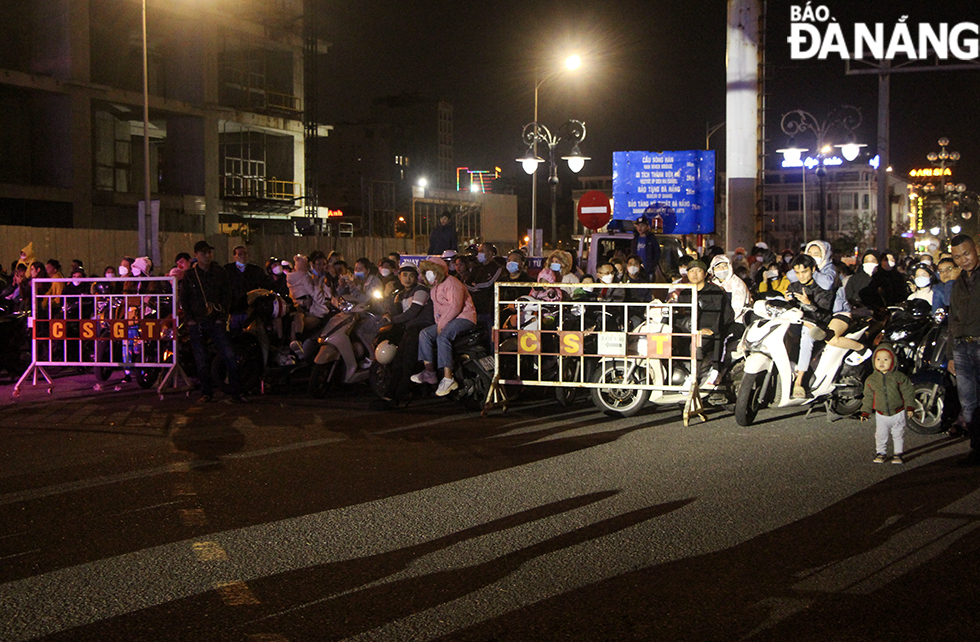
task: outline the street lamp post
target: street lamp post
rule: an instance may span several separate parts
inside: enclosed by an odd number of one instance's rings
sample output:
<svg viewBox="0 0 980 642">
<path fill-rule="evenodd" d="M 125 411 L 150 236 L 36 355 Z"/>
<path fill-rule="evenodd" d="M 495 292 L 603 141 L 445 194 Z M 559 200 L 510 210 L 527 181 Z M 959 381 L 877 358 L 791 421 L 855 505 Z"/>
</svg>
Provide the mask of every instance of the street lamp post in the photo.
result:
<svg viewBox="0 0 980 642">
<path fill-rule="evenodd" d="M 545 161 L 536 155 L 537 143 L 544 143 L 549 149 L 549 175 L 548 180 L 551 190 L 551 241 L 554 247 L 557 242 L 557 223 L 556 200 L 559 181 L 557 171 L 556 148 L 561 141 L 566 140 L 572 141 L 573 145 L 571 152 L 560 159 L 567 161 L 569 168 L 576 174 L 584 167 L 584 162 L 591 159 L 582 154 L 578 146 L 586 137 L 586 130 L 584 122 L 577 120 L 569 120 L 558 128 L 554 133 L 544 125 L 535 121 L 526 125 L 523 130 L 522 139 L 528 146 L 528 150 L 524 157 L 517 159 L 521 163 L 528 174 L 534 175 L 539 164 Z M 532 234 L 535 229 L 536 218 L 534 209 L 532 209 Z M 531 250 L 535 249 L 532 238 Z"/>
<path fill-rule="evenodd" d="M 138 227 L 140 234 L 138 246 L 140 254 L 151 258 L 154 265 L 159 266 L 161 261 L 159 247 L 159 235 L 153 220 L 160 221 L 152 216 L 150 172 L 149 113 L 148 68 L 147 26 L 147 13 L 146 0 L 142 0 L 142 37 L 143 91 L 143 137 L 144 169 L 144 209 Z"/>
<path fill-rule="evenodd" d="M 941 202 L 939 206 L 940 219 L 941 241 L 944 248 L 949 240 L 949 223 L 950 215 L 959 203 L 959 199 L 967 189 L 966 185 L 962 183 L 956 184 L 946 180 L 946 170 L 952 168 L 960 158 L 959 152 L 948 150 L 949 138 L 943 137 L 938 140 L 940 151 L 927 153 L 927 158 L 933 166 L 939 169 L 938 187 L 931 182 L 926 183 L 922 188 L 924 193 L 931 195 L 938 191 Z"/>
<path fill-rule="evenodd" d="M 840 148 L 845 159 L 849 161 L 856 159 L 863 144 L 854 143 L 854 132 L 861 123 L 862 119 L 860 109 L 852 106 L 844 106 L 831 112 L 825 120 L 820 121 L 809 112 L 797 109 L 786 113 L 782 116 L 781 125 L 782 131 L 794 140 L 796 134 L 812 131 L 816 139 L 819 165 L 816 171 L 820 188 L 820 229 L 821 239 L 826 240 L 827 236 L 826 219 L 827 209 L 826 158 L 835 146 Z M 831 142 L 835 132 L 844 143 L 835 145 Z M 807 150 L 798 148 L 791 144 L 791 149 L 782 151 L 802 152 Z"/>
<path fill-rule="evenodd" d="M 529 253 L 533 253 L 537 247 L 536 241 L 537 229 L 537 186 L 536 165 L 535 170 L 527 171 L 529 165 L 525 164 L 525 170 L 532 175 L 531 230 L 529 236 Z M 560 73 L 564 68 L 559 67 L 539 79 L 535 72 L 534 97 L 534 115 L 533 122 L 537 123 L 539 119 L 538 111 L 539 101 L 539 90 L 543 83 Z M 577 70 L 581 65 L 581 58 L 577 55 L 572 55 L 565 59 L 564 69 L 571 70 Z M 531 151 L 534 157 L 537 157 L 537 139 L 534 140 Z M 523 162 L 523 158 L 518 160 Z"/>
</svg>

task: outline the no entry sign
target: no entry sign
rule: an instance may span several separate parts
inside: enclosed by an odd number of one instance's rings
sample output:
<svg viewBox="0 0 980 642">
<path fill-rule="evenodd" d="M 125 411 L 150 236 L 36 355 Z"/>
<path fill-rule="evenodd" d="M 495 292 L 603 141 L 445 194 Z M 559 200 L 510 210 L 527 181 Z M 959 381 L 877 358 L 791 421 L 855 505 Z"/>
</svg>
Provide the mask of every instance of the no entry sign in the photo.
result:
<svg viewBox="0 0 980 642">
<path fill-rule="evenodd" d="M 610 198 L 603 191 L 593 190 L 582 195 L 578 203 L 577 210 L 577 215 L 580 222 L 587 228 L 595 230 L 599 229 L 606 225 L 611 219 Z"/>
</svg>

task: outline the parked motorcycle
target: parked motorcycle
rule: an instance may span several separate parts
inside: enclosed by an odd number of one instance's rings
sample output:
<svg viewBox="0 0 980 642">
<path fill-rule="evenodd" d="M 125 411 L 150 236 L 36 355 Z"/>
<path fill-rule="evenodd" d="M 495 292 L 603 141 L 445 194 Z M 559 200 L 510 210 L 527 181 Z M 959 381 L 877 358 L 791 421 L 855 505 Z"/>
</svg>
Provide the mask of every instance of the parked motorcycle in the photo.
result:
<svg viewBox="0 0 980 642">
<path fill-rule="evenodd" d="M 666 405 L 686 404 L 691 398 L 690 391 L 697 373 L 692 373 L 690 361 L 685 359 L 632 358 L 628 359 L 604 358 L 599 361 L 592 378 L 592 382 L 615 384 L 626 387 L 606 388 L 592 388 L 591 395 L 594 405 L 608 415 L 622 417 L 634 416 L 647 404 Z M 647 355 L 647 334 L 668 334 L 674 331 L 666 322 L 667 309 L 650 306 L 648 310 L 647 319 L 633 330 L 634 335 L 628 342 L 628 353 L 634 355 Z M 724 391 L 735 385 L 731 380 L 731 373 L 741 369 L 731 366 L 726 375 L 716 380 L 717 372 L 701 373 L 699 394 L 710 395 Z M 684 386 L 684 392 L 639 389 L 638 385 L 667 386 Z M 741 354 L 736 352 L 732 360 L 736 364 L 741 361 Z"/>
<path fill-rule="evenodd" d="M 370 375 L 374 354 L 374 338 L 385 323 L 383 317 L 371 311 L 368 305 L 345 302 L 338 311 L 327 320 L 318 338 L 319 348 L 314 358 L 308 386 L 308 394 L 314 398 L 322 398 L 337 383 L 349 384 L 367 381 Z"/>
<path fill-rule="evenodd" d="M 753 309 L 758 318 L 749 326 L 743 337 L 741 348 L 745 355 L 744 376 L 738 388 L 735 413 L 737 424 L 749 427 L 754 421 L 760 408 L 769 406 L 781 408 L 828 403 L 830 412 L 846 417 L 859 411 L 862 403 L 864 381 L 870 370 L 871 349 L 862 344 L 863 349 L 859 351 L 827 344 L 823 345 L 809 385 L 810 395 L 804 398 L 793 398 L 792 393 L 796 369 L 794 361 L 799 342 L 789 339 L 791 328 L 802 328 L 803 313 L 796 305 L 777 297 L 755 302 Z M 871 323 L 871 319 L 855 319 L 843 336 L 855 342 L 867 341 L 866 334 Z"/>
</svg>

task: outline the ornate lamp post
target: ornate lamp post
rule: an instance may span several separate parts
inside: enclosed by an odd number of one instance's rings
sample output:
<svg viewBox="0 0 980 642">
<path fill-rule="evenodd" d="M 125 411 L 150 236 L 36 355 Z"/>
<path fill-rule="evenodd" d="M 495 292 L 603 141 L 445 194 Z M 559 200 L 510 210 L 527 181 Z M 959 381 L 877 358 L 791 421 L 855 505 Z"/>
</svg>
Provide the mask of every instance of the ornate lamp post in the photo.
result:
<svg viewBox="0 0 980 642">
<path fill-rule="evenodd" d="M 797 134 L 812 131 L 816 139 L 817 160 L 819 164 L 816 171 L 820 187 L 820 238 L 826 240 L 827 234 L 826 224 L 827 196 L 825 160 L 835 147 L 840 148 L 842 154 L 847 161 L 854 161 L 860 153 L 860 148 L 866 146 L 855 142 L 854 132 L 862 123 L 861 109 L 851 106 L 843 106 L 830 113 L 822 122 L 809 112 L 797 109 L 783 114 L 781 121 L 781 130 L 791 138 L 790 149 L 778 151 L 794 153 L 799 161 L 799 153 L 808 150 L 795 147 L 794 141 Z M 833 140 L 839 141 L 836 145 Z M 790 160 L 788 153 L 786 159 Z"/>
<path fill-rule="evenodd" d="M 934 201 L 936 210 L 939 215 L 940 225 L 938 231 L 941 235 L 941 242 L 943 247 L 947 246 L 950 235 L 950 220 L 957 211 L 962 209 L 961 215 L 965 219 L 969 219 L 973 215 L 969 208 L 960 208 L 965 200 L 970 200 L 972 195 L 967 192 L 967 187 L 964 183 L 955 184 L 951 181 L 946 180 L 948 170 L 952 168 L 960 158 L 959 152 L 947 150 L 950 142 L 948 138 L 943 137 L 938 140 L 940 151 L 927 153 L 927 158 L 933 166 L 939 169 L 936 183 L 928 182 L 921 186 L 921 190 L 924 194 L 923 198 Z"/>
<path fill-rule="evenodd" d="M 566 140 L 572 141 L 573 145 L 570 153 L 560 159 L 567 161 L 569 169 L 577 174 L 584 166 L 584 162 L 591 159 L 582 154 L 578 146 L 586 137 L 586 130 L 584 122 L 577 120 L 569 120 L 558 128 L 555 133 L 542 124 L 535 122 L 525 125 L 521 138 L 528 147 L 527 153 L 523 157 L 516 159 L 528 174 L 534 175 L 538 165 L 546 161 L 536 155 L 537 143 L 544 143 L 549 151 L 549 176 L 548 180 L 551 190 L 551 240 L 553 247 L 557 241 L 557 227 L 556 196 L 559 179 L 557 173 L 556 148 L 561 141 Z M 532 230 L 534 225 L 536 221 L 532 221 Z"/>
</svg>

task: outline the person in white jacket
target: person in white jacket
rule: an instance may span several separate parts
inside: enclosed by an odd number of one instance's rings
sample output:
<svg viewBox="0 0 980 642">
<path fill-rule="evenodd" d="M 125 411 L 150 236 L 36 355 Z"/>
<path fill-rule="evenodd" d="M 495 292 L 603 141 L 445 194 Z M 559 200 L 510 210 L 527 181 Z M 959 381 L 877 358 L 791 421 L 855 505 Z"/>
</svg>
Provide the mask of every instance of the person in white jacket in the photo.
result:
<svg viewBox="0 0 980 642">
<path fill-rule="evenodd" d="M 751 295 L 745 282 L 735 274 L 731 261 L 725 254 L 714 256 L 709 267 L 709 272 L 719 286 L 729 293 L 733 310 L 735 323 L 743 324 L 745 313 L 751 308 L 752 300 Z"/>
<path fill-rule="evenodd" d="M 314 279 L 309 270 L 309 261 L 306 256 L 297 254 L 294 258 L 294 269 L 287 274 L 287 281 L 290 297 L 296 309 L 293 318 L 290 335 L 290 349 L 302 359 L 305 352 L 303 346 L 297 339 L 298 335 L 313 329 L 319 325 L 330 310 L 331 292 L 323 279 Z"/>
</svg>

